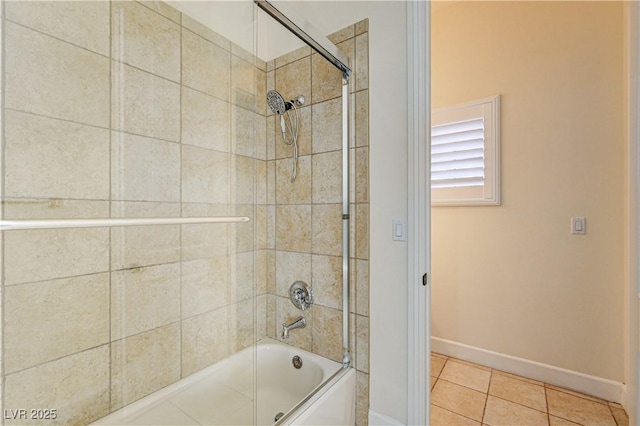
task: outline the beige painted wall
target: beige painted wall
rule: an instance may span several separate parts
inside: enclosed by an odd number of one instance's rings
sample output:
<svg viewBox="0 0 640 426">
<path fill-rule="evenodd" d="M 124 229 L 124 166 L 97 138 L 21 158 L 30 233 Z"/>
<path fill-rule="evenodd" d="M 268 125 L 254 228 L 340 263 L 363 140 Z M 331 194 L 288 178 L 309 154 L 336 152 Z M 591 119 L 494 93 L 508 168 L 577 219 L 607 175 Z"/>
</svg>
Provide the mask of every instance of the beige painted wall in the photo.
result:
<svg viewBox="0 0 640 426">
<path fill-rule="evenodd" d="M 624 191 L 625 142 L 623 119 L 623 7 L 621 2 L 458 2 L 435 11 L 432 20 L 432 102 L 434 109 L 496 94 L 502 95 L 502 205 L 497 207 L 434 207 L 432 229 L 433 270 L 432 335 L 474 346 L 617 381 L 623 381 Z M 587 235 L 570 234 L 570 216 L 587 216 Z"/>
</svg>

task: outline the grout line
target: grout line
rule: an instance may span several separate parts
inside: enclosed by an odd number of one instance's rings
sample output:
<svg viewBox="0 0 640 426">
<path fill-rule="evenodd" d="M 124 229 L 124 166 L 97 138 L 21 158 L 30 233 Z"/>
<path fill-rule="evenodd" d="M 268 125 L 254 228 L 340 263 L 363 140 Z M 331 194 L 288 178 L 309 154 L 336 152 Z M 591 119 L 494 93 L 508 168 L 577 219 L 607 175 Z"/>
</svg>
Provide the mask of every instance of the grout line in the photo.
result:
<svg viewBox="0 0 640 426">
<path fill-rule="evenodd" d="M 490 372 L 489 383 L 487 387 L 487 391 L 485 395 L 485 401 L 483 409 L 482 420 L 481 418 L 481 423 L 484 423 L 484 421 L 486 413 L 488 403 L 489 393 L 491 387 L 491 383 L 493 376 L 493 372 Z"/>
</svg>

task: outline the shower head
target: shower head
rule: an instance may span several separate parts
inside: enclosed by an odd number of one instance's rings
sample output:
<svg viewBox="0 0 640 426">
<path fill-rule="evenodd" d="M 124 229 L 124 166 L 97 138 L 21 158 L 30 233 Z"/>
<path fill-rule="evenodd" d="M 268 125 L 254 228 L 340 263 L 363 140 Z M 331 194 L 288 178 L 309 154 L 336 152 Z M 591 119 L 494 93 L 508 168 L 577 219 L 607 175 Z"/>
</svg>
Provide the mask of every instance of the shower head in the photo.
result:
<svg viewBox="0 0 640 426">
<path fill-rule="evenodd" d="M 280 93 L 274 90 L 270 90 L 267 94 L 267 103 L 272 112 L 276 113 L 280 115 L 284 114 L 287 109 L 286 107 L 286 103 L 284 99 Z"/>
</svg>

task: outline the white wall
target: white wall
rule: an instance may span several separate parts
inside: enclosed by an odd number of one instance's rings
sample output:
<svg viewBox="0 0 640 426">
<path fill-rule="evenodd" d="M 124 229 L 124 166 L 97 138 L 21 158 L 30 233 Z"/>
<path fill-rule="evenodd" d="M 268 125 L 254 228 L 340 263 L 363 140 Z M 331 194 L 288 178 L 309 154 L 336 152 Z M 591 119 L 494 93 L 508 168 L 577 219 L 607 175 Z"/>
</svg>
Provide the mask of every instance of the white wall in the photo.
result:
<svg viewBox="0 0 640 426">
<path fill-rule="evenodd" d="M 432 20 L 432 107 L 441 107 L 501 93 L 502 97 L 502 205 L 497 207 L 436 207 L 432 214 L 433 287 L 432 334 L 438 337 L 619 382 L 624 382 L 623 343 L 624 328 L 625 184 L 624 84 L 623 53 L 623 2 L 459 2 L 434 13 Z M 570 217 L 587 216 L 587 235 L 570 235 Z"/>
</svg>

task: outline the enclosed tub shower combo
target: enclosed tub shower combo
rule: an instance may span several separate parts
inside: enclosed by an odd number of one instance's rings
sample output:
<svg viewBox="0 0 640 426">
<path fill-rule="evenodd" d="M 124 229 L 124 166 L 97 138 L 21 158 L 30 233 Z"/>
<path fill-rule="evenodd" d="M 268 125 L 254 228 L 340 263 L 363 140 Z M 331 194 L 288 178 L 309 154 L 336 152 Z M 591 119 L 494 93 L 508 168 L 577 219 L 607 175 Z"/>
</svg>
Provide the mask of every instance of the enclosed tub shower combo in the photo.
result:
<svg viewBox="0 0 640 426">
<path fill-rule="evenodd" d="M 367 409 L 368 367 L 368 21 L 361 21 L 325 37 L 305 21 L 264 0 L 181 2 L 91 1 L 6 1 L 2 9 L 2 208 L 0 220 L 2 424 L 120 425 L 362 424 Z"/>
</svg>

